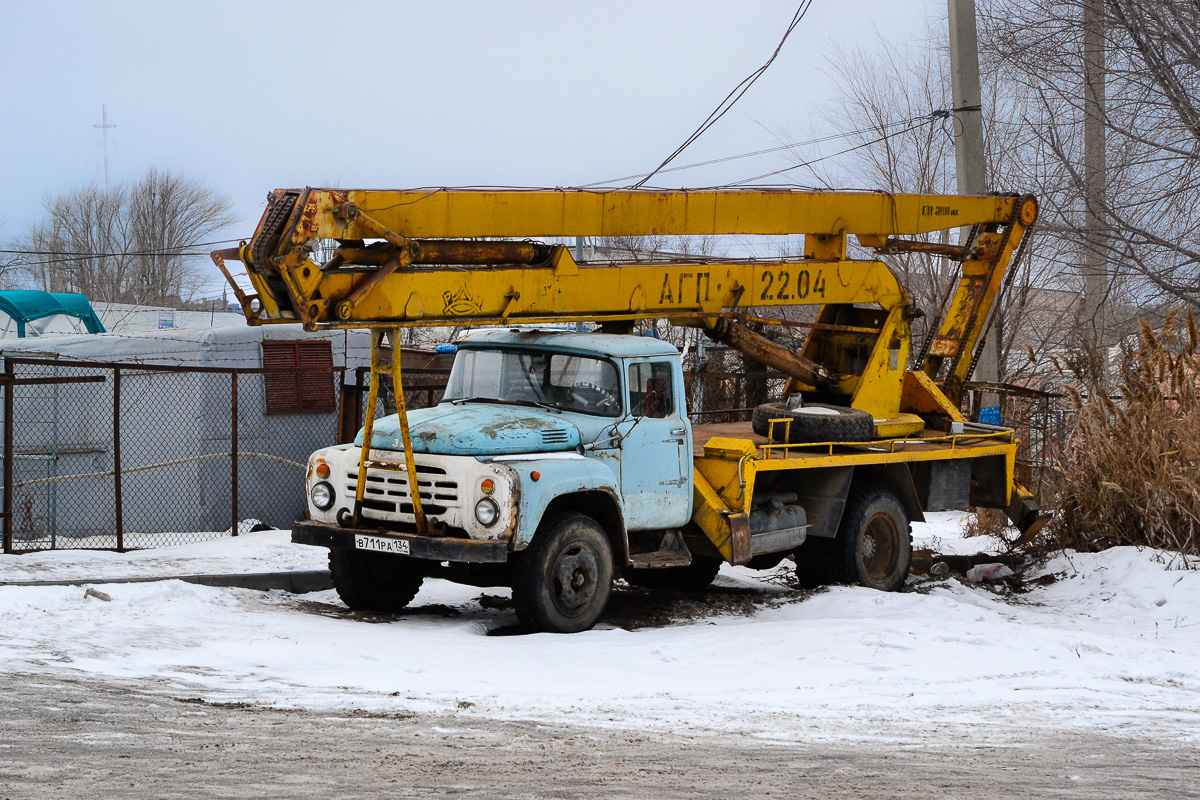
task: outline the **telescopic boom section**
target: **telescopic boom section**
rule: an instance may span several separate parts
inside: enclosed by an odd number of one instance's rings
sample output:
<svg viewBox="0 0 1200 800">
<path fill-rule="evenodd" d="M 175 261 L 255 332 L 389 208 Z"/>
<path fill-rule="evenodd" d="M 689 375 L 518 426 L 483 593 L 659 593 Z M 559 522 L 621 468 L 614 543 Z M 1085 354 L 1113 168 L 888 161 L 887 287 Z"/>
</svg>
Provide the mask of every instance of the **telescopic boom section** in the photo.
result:
<svg viewBox="0 0 1200 800">
<path fill-rule="evenodd" d="M 889 323 L 907 335 L 908 296 L 883 262 L 846 259 L 846 235 L 855 234 L 860 244 L 879 252 L 932 251 L 963 263 L 960 284 L 926 360 L 925 372 L 950 386 L 965 381 L 971 353 L 999 289 L 1008 260 L 1038 213 L 1033 197 L 1009 195 L 987 197 L 799 192 L 787 190 L 690 191 L 484 190 L 345 190 L 311 189 L 274 191 L 251 242 L 212 255 L 234 288 L 250 324 L 301 323 L 308 329 L 605 321 L 664 318 L 714 329 L 721 315 L 745 307 L 823 305 L 816 329 L 845 334 L 857 326 L 838 323 L 855 304 L 877 304 L 890 323 L 874 322 L 875 338 L 885 338 Z M 805 257 L 774 261 L 698 260 L 688 263 L 577 264 L 566 247 L 529 241 L 533 237 L 722 234 L 805 235 Z M 966 226 L 974 232 L 965 247 L 954 247 L 900 238 Z M 841 371 L 836 364 L 822 375 L 802 365 L 789 374 L 806 385 L 822 379 L 836 385 Z M 248 294 L 236 285 L 224 264 L 242 260 L 254 289 Z M 744 338 L 725 321 L 724 334 L 744 343 Z"/>
</svg>

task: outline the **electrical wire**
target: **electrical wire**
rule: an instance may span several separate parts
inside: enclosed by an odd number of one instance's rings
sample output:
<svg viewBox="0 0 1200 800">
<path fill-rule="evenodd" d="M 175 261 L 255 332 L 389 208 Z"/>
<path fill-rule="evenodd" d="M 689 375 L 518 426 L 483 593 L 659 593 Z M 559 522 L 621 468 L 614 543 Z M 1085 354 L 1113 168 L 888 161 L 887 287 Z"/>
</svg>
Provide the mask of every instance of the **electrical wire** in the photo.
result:
<svg viewBox="0 0 1200 800">
<path fill-rule="evenodd" d="M 783 168 L 752 177 L 733 182 L 717 187 L 708 187 L 716 189 L 742 186 L 766 178 L 782 174 L 818 163 L 867 147 L 884 142 L 891 138 L 905 134 L 921 127 L 924 121 L 940 118 L 932 115 L 928 115 L 919 119 L 923 122 L 911 126 L 900 131 L 885 134 L 875 139 L 867 141 L 834 153 L 809 160 Z M 935 115 L 941 112 L 934 112 Z"/>
<path fill-rule="evenodd" d="M 137 251 L 126 251 L 111 253 L 91 253 L 22 249 L 0 249 L 0 253 L 16 255 L 55 256 L 55 258 L 37 261 L 25 261 L 18 259 L 16 263 L 21 266 L 38 266 L 62 263 L 110 258 L 167 255 L 198 257 L 209 255 L 208 251 L 193 251 L 194 248 L 244 241 L 244 239 L 230 239 L 184 245 L 160 249 Z"/>
<path fill-rule="evenodd" d="M 177 245 L 173 247 L 165 247 L 143 251 L 120 253 L 112 253 L 112 255 L 156 255 L 160 253 L 166 253 L 190 247 L 207 247 L 211 245 L 226 245 L 230 242 L 239 241 L 246 241 L 241 239 L 222 239 L 218 241 L 200 241 L 190 245 Z M 85 255 L 90 258 L 96 253 L 84 253 L 65 251 L 58 249 L 23 249 L 0 249 L 0 253 L 15 253 L 25 255 Z"/>
<path fill-rule="evenodd" d="M 776 48 L 766 62 L 739 83 L 718 105 L 699 127 L 655 169 L 629 188 L 640 188 L 652 177 L 664 168 L 725 115 L 766 71 L 778 56 L 785 42 L 807 13 L 814 0 L 802 0 Z"/>
<path fill-rule="evenodd" d="M 928 115 L 890 122 L 865 128 L 828 135 L 800 142 L 789 142 L 773 147 L 736 155 L 722 157 L 700 162 L 658 170 L 658 174 L 665 174 L 773 153 L 805 147 L 903 125 L 907 125 L 919 120 L 926 120 L 930 115 Z M 592 188 L 634 179 L 651 177 L 654 173 L 641 173 L 582 185 L 578 188 Z"/>
</svg>

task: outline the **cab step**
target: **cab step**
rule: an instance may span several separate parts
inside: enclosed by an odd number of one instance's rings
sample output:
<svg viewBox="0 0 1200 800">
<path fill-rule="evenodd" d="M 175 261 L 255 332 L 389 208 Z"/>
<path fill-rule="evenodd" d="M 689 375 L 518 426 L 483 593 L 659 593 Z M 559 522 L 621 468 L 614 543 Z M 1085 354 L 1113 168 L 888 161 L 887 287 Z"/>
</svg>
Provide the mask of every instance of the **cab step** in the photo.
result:
<svg viewBox="0 0 1200 800">
<path fill-rule="evenodd" d="M 675 567 L 685 567 L 691 564 L 692 559 L 690 554 L 685 550 L 660 550 L 649 552 L 630 554 L 630 565 L 636 569 L 657 569 Z"/>
</svg>

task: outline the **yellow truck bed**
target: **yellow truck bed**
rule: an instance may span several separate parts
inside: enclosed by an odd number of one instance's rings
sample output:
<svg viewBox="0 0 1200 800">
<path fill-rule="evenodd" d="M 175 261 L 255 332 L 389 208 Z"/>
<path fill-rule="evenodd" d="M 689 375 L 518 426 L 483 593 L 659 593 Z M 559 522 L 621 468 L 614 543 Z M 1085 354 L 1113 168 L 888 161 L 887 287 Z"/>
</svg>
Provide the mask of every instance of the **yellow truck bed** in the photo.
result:
<svg viewBox="0 0 1200 800">
<path fill-rule="evenodd" d="M 975 431 L 952 435 L 929 431 L 910 437 L 853 444 L 845 443 L 827 443 L 792 445 L 773 443 L 753 431 L 750 422 L 709 423 L 693 425 L 693 453 L 695 459 L 726 458 L 736 452 L 739 458 L 747 452 L 746 444 L 751 445 L 760 461 L 792 461 L 784 468 L 797 468 L 851 464 L 871 464 L 1015 454 L 1016 444 L 1015 433 L 1010 430 L 981 432 Z M 758 468 L 782 468 L 759 463 Z"/>
</svg>

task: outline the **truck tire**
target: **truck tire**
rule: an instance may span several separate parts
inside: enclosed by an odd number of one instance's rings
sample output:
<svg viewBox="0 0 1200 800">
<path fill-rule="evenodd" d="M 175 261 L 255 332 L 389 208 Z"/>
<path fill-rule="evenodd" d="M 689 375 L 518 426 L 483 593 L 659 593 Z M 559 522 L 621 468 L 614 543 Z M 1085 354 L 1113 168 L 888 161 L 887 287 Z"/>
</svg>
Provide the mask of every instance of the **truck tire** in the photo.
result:
<svg viewBox="0 0 1200 800">
<path fill-rule="evenodd" d="M 368 553 L 350 549 L 336 548 L 330 550 L 329 559 L 331 578 L 338 595 L 347 606 L 354 610 L 381 612 L 395 612 L 404 608 L 414 599 L 425 577 L 417 564 L 402 556 Z"/>
<path fill-rule="evenodd" d="M 820 537 L 810 537 L 795 551 L 796 573 L 797 581 L 802 588 L 808 590 L 817 589 L 840 579 L 840 573 L 834 567 L 834 539 Z"/>
<path fill-rule="evenodd" d="M 693 555 L 691 564 L 684 567 L 673 567 L 657 569 L 630 569 L 625 571 L 624 578 L 630 585 L 653 590 L 665 591 L 692 592 L 701 591 L 709 586 L 718 573 L 723 562 L 721 559 Z"/>
<path fill-rule="evenodd" d="M 519 620 L 528 628 L 540 632 L 570 633 L 588 630 L 595 624 L 606 607 L 611 591 L 613 572 L 612 548 L 602 527 L 592 518 L 578 513 L 563 513 L 544 519 L 529 546 L 516 561 L 513 572 L 513 604 Z"/>
<path fill-rule="evenodd" d="M 865 442 L 874 439 L 874 421 L 871 415 L 862 411 L 846 407 L 812 403 L 799 408 L 789 410 L 784 403 L 767 403 L 756 407 L 752 416 L 752 428 L 757 435 L 767 437 L 771 431 L 770 419 L 791 419 L 790 428 L 784 423 L 775 423 L 773 432 L 775 441 L 795 443 L 830 442 Z"/>
<path fill-rule="evenodd" d="M 835 543 L 837 560 L 836 564 L 841 580 L 884 591 L 895 591 L 902 587 L 908 574 L 912 558 L 910 524 L 903 505 L 893 492 L 881 485 L 868 485 L 853 493 L 846 507 Z"/>
</svg>

